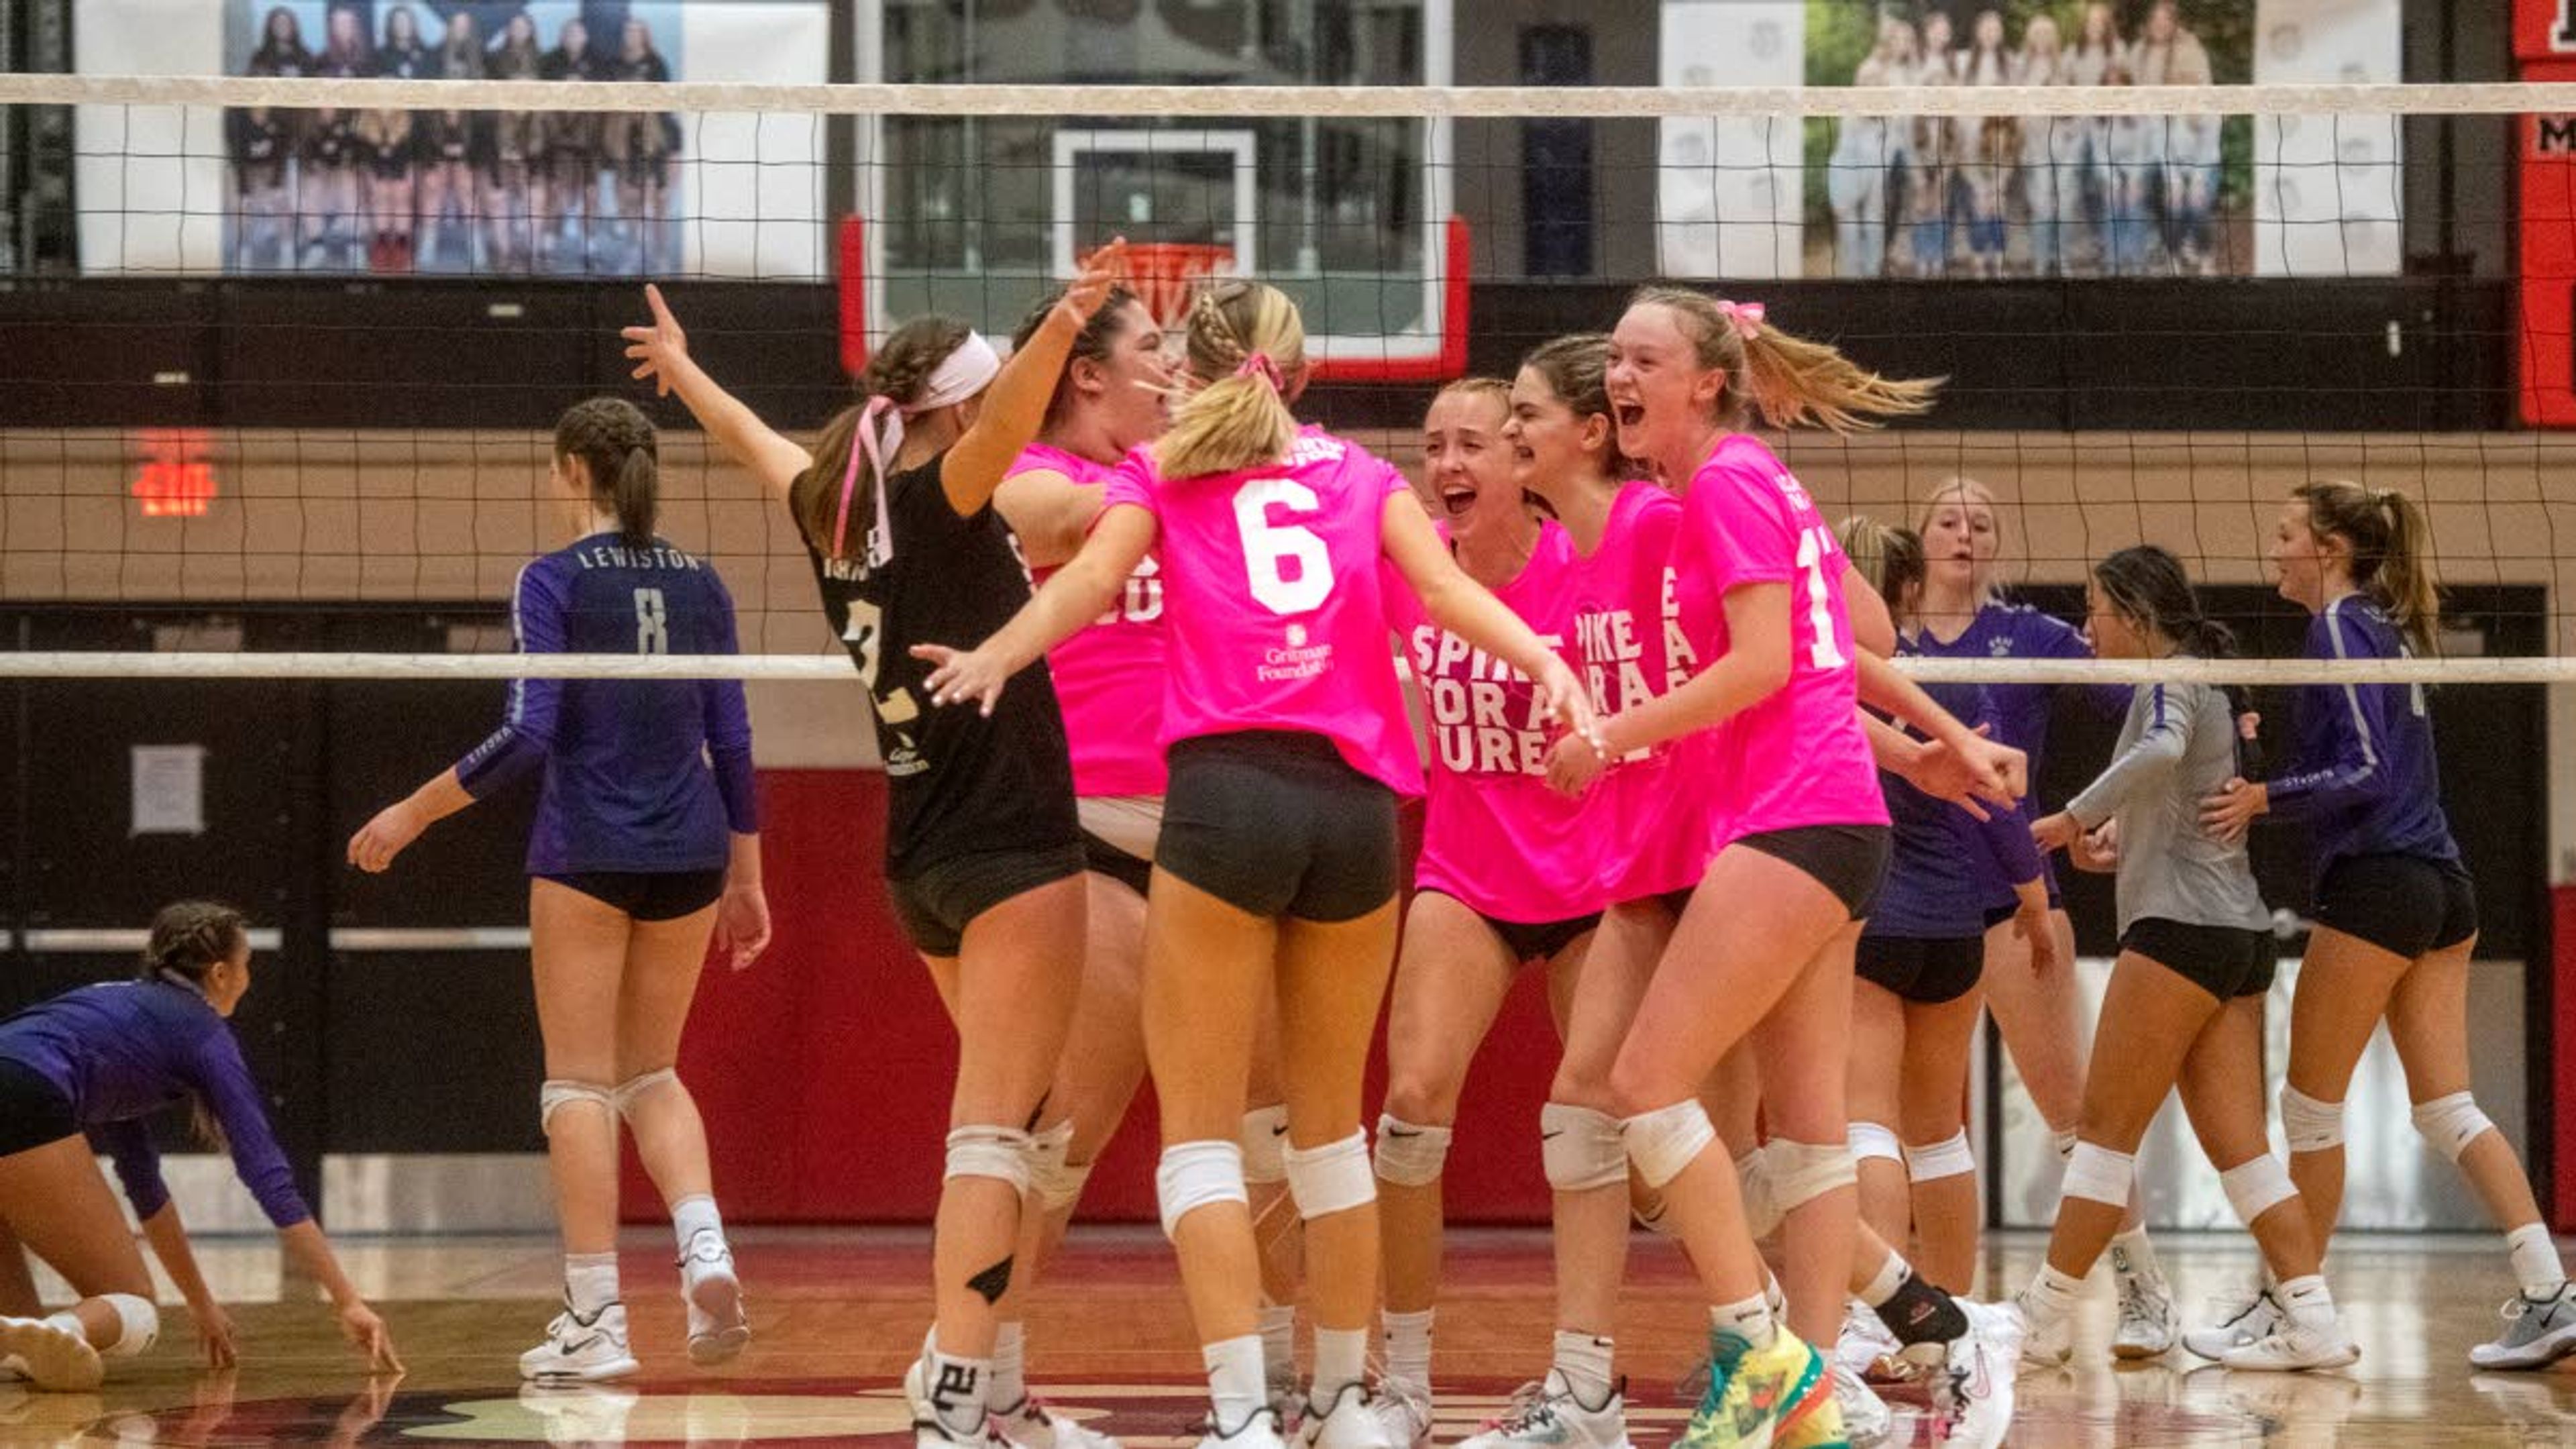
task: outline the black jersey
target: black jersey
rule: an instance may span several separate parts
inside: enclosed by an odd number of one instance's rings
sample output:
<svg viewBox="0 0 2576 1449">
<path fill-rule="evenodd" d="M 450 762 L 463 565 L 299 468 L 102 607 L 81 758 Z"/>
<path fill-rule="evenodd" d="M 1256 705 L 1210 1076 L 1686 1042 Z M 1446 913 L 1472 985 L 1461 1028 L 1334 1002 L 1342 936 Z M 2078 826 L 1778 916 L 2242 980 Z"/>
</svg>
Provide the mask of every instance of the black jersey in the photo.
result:
<svg viewBox="0 0 2576 1449">
<path fill-rule="evenodd" d="M 857 556 L 833 562 L 810 549 L 825 612 L 875 699 L 876 736 L 889 780 L 886 870 L 896 880 L 962 854 L 1066 846 L 1080 841 L 1068 745 L 1051 677 L 1042 659 L 1011 679 L 988 719 L 972 705 L 933 706 L 923 683 L 933 666 L 909 653 L 917 643 L 972 648 L 1001 628 L 1031 597 L 1030 579 L 1013 537 L 991 505 L 964 519 L 953 511 L 941 484 L 944 454 L 886 481 L 894 557 L 864 576 Z M 854 516 L 848 551 L 856 556 L 871 519 Z"/>
</svg>

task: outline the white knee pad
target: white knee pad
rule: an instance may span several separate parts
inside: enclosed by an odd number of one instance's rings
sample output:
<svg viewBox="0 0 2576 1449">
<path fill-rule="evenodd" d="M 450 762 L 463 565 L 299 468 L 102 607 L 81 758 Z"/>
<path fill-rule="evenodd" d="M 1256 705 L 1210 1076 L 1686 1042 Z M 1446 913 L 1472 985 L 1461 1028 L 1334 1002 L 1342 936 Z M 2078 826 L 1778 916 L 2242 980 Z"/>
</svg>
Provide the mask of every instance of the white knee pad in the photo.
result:
<svg viewBox="0 0 2576 1449">
<path fill-rule="evenodd" d="M 1618 1120 L 1605 1112 L 1551 1101 L 1543 1106 L 1539 1117 L 1543 1170 L 1552 1190 L 1571 1192 L 1597 1190 L 1627 1183 L 1628 1160 Z"/>
<path fill-rule="evenodd" d="M 1905 1160 L 1903 1150 L 1894 1131 L 1883 1124 L 1862 1120 L 1854 1120 L 1849 1123 L 1847 1135 L 1850 1151 L 1856 1160 L 1877 1158 L 1898 1164 Z"/>
<path fill-rule="evenodd" d="M 944 1180 L 977 1177 L 1002 1181 L 1021 1194 L 1030 1188 L 1031 1135 L 1025 1131 L 986 1124 L 972 1124 L 954 1129 L 947 1135 Z"/>
<path fill-rule="evenodd" d="M 2298 1190 L 2280 1159 L 2269 1151 L 2221 1172 L 2221 1186 L 2240 1221 L 2250 1227 L 2259 1216 L 2282 1203 L 2298 1197 Z"/>
<path fill-rule="evenodd" d="M 2412 1120 L 2417 1130 L 2432 1146 L 2449 1160 L 2456 1163 L 2465 1149 L 2480 1136 L 2494 1128 L 2494 1123 L 2478 1108 L 2471 1092 L 2463 1091 L 2418 1104 L 2412 1110 Z"/>
<path fill-rule="evenodd" d="M 1692 1098 L 1624 1119 L 1620 1127 L 1626 1155 L 1648 1187 L 1661 1190 L 1716 1139 L 1716 1133 L 1701 1103 Z"/>
<path fill-rule="evenodd" d="M 1030 1187 L 1041 1212 L 1051 1214 L 1067 1211 L 1078 1201 L 1091 1170 L 1090 1164 L 1072 1165 L 1067 1160 L 1074 1133 L 1074 1124 L 1070 1118 L 1049 1129 L 1032 1135 L 1030 1158 Z"/>
<path fill-rule="evenodd" d="M 1946 1139 L 1923 1146 L 1908 1145 L 1902 1150 L 1910 1182 L 1920 1183 L 1975 1173 L 1978 1166 L 1966 1132 L 1963 1128 Z"/>
<path fill-rule="evenodd" d="M 1213 1140 L 1173 1143 L 1163 1150 L 1157 1168 L 1158 1207 L 1163 1229 L 1169 1238 L 1190 1212 L 1213 1204 L 1227 1202 L 1248 1205 L 1243 1155 L 1238 1143 Z"/>
<path fill-rule="evenodd" d="M 101 1301 L 114 1311 L 120 1323 L 120 1334 L 116 1341 L 100 1350 L 104 1356 L 123 1358 L 139 1355 L 153 1347 L 159 1331 L 159 1318 L 156 1305 L 150 1300 L 131 1294 L 113 1293 L 101 1295 Z"/>
<path fill-rule="evenodd" d="M 2285 1083 L 2279 1095 L 2279 1112 L 2286 1142 L 2293 1154 L 2329 1149 L 2344 1143 L 2343 1104 L 2322 1102 L 2307 1096 Z"/>
<path fill-rule="evenodd" d="M 2113 1151 L 2091 1142 L 2079 1141 L 2069 1156 L 2062 1184 L 2062 1196 L 2126 1208 L 2135 1171 L 2134 1154 Z"/>
<path fill-rule="evenodd" d="M 610 1094 L 612 1108 L 625 1120 L 632 1121 L 636 1102 L 645 1094 L 666 1083 L 676 1085 L 679 1080 L 675 1069 L 665 1068 L 655 1071 L 638 1075 L 618 1084 Z"/>
<path fill-rule="evenodd" d="M 1376 1142 L 1376 1176 L 1397 1186 L 1420 1187 L 1437 1181 L 1442 1174 L 1454 1132 L 1450 1126 L 1409 1123 L 1387 1114 L 1378 1123 Z"/>
<path fill-rule="evenodd" d="M 1302 1219 L 1310 1221 L 1331 1214 L 1367 1205 L 1376 1201 L 1375 1175 L 1370 1166 L 1368 1139 L 1364 1131 L 1355 1131 L 1347 1137 L 1306 1150 L 1289 1145 L 1284 1152 L 1289 1191 Z"/>
<path fill-rule="evenodd" d="M 1756 1146 L 1734 1160 L 1749 1236 L 1758 1241 L 1768 1237 L 1780 1227 L 1784 1214 L 1779 1205 L 1769 1169 L 1766 1149 Z"/>
<path fill-rule="evenodd" d="M 581 1103 L 594 1103 L 613 1114 L 617 1109 L 612 1089 L 595 1084 L 569 1079 L 548 1079 L 542 1083 L 540 1098 L 540 1131 L 550 1133 L 552 1116 L 561 1109 Z"/>
<path fill-rule="evenodd" d="M 1287 1181 L 1285 1157 L 1287 1126 L 1287 1108 L 1282 1104 L 1247 1111 L 1243 1116 L 1240 1139 L 1243 1176 L 1250 1185 L 1273 1185 Z"/>
<path fill-rule="evenodd" d="M 1784 1215 L 1832 1191 L 1857 1184 L 1856 1160 L 1848 1143 L 1811 1144 L 1775 1137 L 1764 1148 L 1773 1199 L 1779 1212 Z"/>
</svg>

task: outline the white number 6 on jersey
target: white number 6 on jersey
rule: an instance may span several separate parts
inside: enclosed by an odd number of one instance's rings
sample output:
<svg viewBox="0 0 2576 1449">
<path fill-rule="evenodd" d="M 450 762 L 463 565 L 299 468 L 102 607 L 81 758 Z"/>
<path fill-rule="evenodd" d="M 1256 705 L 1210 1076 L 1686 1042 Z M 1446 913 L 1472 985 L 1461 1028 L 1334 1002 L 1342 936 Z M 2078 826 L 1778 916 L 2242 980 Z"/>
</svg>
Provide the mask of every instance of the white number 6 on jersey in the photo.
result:
<svg viewBox="0 0 2576 1449">
<path fill-rule="evenodd" d="M 1289 477 L 1264 477 L 1245 482 L 1234 497 L 1234 510 L 1245 552 L 1249 584 L 1254 598 L 1276 614 L 1306 613 L 1321 604 L 1332 590 L 1329 550 L 1321 537 L 1299 523 L 1271 524 L 1267 510 L 1274 502 L 1290 512 L 1312 515 L 1322 506 L 1314 491 Z M 1294 562 L 1294 578 L 1286 566 Z"/>
</svg>

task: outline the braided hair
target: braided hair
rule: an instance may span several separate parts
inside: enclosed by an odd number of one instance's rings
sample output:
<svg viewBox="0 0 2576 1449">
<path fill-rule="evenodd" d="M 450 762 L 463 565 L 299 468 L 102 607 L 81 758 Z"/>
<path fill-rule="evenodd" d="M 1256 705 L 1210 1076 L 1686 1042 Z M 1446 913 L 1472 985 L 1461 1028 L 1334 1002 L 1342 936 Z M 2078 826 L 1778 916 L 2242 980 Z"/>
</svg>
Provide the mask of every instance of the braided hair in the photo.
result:
<svg viewBox="0 0 2576 1449">
<path fill-rule="evenodd" d="M 651 548 L 658 514 L 658 443 L 655 428 L 639 409 L 623 399 L 600 397 L 576 404 L 559 418 L 552 447 L 557 460 L 578 457 L 588 465 L 592 502 L 612 510 L 619 522 L 622 541 L 631 549 Z"/>
</svg>

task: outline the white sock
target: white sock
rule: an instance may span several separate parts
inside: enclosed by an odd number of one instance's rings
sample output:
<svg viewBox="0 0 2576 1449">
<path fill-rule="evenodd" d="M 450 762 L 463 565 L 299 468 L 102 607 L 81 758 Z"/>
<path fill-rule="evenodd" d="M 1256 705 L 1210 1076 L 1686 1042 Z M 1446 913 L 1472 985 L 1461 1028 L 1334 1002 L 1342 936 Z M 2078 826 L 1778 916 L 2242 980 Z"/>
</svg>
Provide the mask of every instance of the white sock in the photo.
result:
<svg viewBox="0 0 2576 1449">
<path fill-rule="evenodd" d="M 988 1393 L 989 1402 L 999 1411 L 1008 1411 L 1021 1405 L 1027 1396 L 1024 1378 L 1024 1354 L 1025 1332 L 1023 1323 L 1006 1321 L 997 1325 L 991 1384 Z"/>
<path fill-rule="evenodd" d="M 1295 1379 L 1295 1334 L 1297 1310 L 1294 1304 L 1264 1305 L 1259 1314 L 1259 1332 L 1266 1375 L 1272 1382 L 1286 1382 Z"/>
<path fill-rule="evenodd" d="M 1341 1390 L 1364 1379 L 1369 1335 L 1365 1329 L 1333 1330 L 1318 1326 L 1314 1332 L 1314 1367 L 1310 1401 L 1329 1412 Z"/>
<path fill-rule="evenodd" d="M 1712 1324 L 1719 1330 L 1742 1338 L 1755 1352 L 1770 1347 L 1776 1335 L 1776 1326 L 1766 1296 L 1758 1295 L 1735 1303 L 1713 1307 L 1710 1311 Z"/>
<path fill-rule="evenodd" d="M 993 1362 L 990 1358 L 971 1359 L 945 1353 L 938 1346 L 935 1329 L 925 1348 L 929 1394 L 934 1416 L 954 1439 L 980 1440 L 987 1417 Z"/>
<path fill-rule="evenodd" d="M 1900 1254 L 1890 1248 L 1885 1259 L 1869 1283 L 1862 1288 L 1859 1295 L 1864 1303 L 1873 1308 L 1885 1305 L 1912 1275 L 1910 1266 Z"/>
<path fill-rule="evenodd" d="M 2336 1320 L 2336 1309 L 2323 1276 L 2312 1274 L 2281 1281 L 2274 1292 L 2284 1311 L 2294 1324 L 2315 1328 L 2332 1327 Z"/>
<path fill-rule="evenodd" d="M 2161 1268 L 2145 1226 L 2141 1226 L 2115 1234 L 2109 1245 L 2109 1255 L 2114 1273 L 2122 1277 L 2139 1276 L 2154 1279 L 2162 1278 Z"/>
<path fill-rule="evenodd" d="M 2081 1289 L 2082 1281 L 2043 1262 L 2026 1291 L 2025 1303 L 2035 1316 L 2044 1315 L 2053 1320 L 2074 1312 Z"/>
<path fill-rule="evenodd" d="M 616 1253 L 612 1252 L 596 1254 L 567 1254 L 564 1258 L 566 1292 L 570 1308 L 579 1317 L 589 1318 L 620 1298 L 619 1272 Z"/>
<path fill-rule="evenodd" d="M 1216 1430 L 1221 1435 L 1233 1434 L 1268 1407 L 1263 1341 L 1259 1335 L 1246 1335 L 1203 1346 L 1202 1355 L 1209 1383 Z"/>
<path fill-rule="evenodd" d="M 1613 1388 L 1614 1342 L 1612 1338 L 1584 1332 L 1557 1330 L 1553 1340 L 1552 1367 L 1580 1403 L 1589 1409 L 1605 1406 Z"/>
<path fill-rule="evenodd" d="M 2505 1235 L 2511 1266 L 2526 1299 L 2537 1301 L 2553 1296 L 2568 1280 L 2550 1232 L 2544 1224 L 2535 1222 L 2516 1229 Z"/>
<path fill-rule="evenodd" d="M 1430 1374 L 1434 1309 L 1414 1313 L 1384 1312 L 1382 1316 L 1387 1375 L 1427 1388 L 1431 1381 Z"/>
<path fill-rule="evenodd" d="M 696 1234 L 701 1231 L 713 1231 L 720 1241 L 723 1237 L 722 1219 L 714 1199 L 708 1194 L 696 1194 L 679 1200 L 671 1205 L 676 1244 L 684 1255 Z"/>
</svg>

